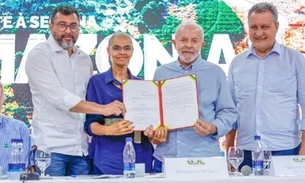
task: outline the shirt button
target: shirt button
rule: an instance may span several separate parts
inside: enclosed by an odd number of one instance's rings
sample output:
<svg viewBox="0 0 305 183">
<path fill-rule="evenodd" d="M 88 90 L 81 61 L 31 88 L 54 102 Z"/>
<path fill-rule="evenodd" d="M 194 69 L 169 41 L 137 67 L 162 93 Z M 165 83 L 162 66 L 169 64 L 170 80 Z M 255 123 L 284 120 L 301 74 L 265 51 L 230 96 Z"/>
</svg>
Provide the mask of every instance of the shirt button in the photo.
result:
<svg viewBox="0 0 305 183">
<path fill-rule="evenodd" d="M 261 88 L 260 84 L 258 87 Z"/>
<path fill-rule="evenodd" d="M 177 142 L 180 143 L 182 141 L 178 140 Z"/>
<path fill-rule="evenodd" d="M 188 71 L 185 71 L 185 73 L 188 73 Z"/>
</svg>

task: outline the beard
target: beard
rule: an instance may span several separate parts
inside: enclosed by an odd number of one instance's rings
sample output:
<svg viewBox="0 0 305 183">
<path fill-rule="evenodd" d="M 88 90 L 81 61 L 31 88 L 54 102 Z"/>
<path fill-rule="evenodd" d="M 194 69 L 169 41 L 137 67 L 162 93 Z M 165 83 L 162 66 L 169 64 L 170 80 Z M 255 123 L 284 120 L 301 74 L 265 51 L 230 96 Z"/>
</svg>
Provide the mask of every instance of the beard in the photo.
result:
<svg viewBox="0 0 305 183">
<path fill-rule="evenodd" d="M 77 40 L 76 39 L 72 34 L 65 34 L 60 36 L 55 34 L 55 32 L 53 36 L 55 40 L 63 49 L 67 50 L 73 48 L 73 47 L 75 44 Z M 64 38 L 71 38 L 71 41 L 67 42 L 63 41 Z"/>
<path fill-rule="evenodd" d="M 187 56 L 183 55 L 182 51 L 180 54 L 179 52 L 179 57 L 181 61 L 187 64 L 194 62 L 198 57 L 200 53 L 195 53 L 195 54 L 191 56 Z"/>
</svg>

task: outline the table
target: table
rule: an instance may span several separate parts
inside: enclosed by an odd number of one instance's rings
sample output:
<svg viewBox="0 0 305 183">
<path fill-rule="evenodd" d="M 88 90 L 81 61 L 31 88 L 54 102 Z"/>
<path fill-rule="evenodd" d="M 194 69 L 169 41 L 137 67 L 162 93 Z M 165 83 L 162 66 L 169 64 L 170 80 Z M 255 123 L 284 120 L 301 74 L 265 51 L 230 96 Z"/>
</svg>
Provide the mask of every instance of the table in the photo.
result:
<svg viewBox="0 0 305 183">
<path fill-rule="evenodd" d="M 258 177 L 251 176 L 247 177 L 232 177 L 225 179 L 176 179 L 154 178 L 145 178 L 125 179 L 121 178 L 107 179 L 86 179 L 80 178 L 82 179 L 72 178 L 58 177 L 51 179 L 44 179 L 37 181 L 26 181 L 26 183 L 82 183 L 127 183 L 131 182 L 136 183 L 204 183 L 259 183 L 304 183 L 305 181 L 305 176 L 303 177 Z M 2 179 L 4 180 L 0 180 L 0 183 L 12 183 L 21 182 L 21 181 Z"/>
</svg>

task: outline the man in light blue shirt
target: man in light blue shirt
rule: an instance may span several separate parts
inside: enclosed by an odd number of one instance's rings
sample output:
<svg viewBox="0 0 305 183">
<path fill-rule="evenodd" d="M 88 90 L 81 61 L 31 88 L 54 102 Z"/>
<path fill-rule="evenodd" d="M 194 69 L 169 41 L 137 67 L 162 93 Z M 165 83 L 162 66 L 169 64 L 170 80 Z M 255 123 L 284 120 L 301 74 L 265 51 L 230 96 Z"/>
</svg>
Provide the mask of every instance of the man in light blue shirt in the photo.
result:
<svg viewBox="0 0 305 183">
<path fill-rule="evenodd" d="M 200 51 L 204 44 L 204 36 L 203 29 L 197 24 L 191 21 L 187 21 L 182 23 L 177 27 L 173 43 L 179 55 L 177 60 L 168 64 L 163 65 L 157 68 L 154 76 L 154 80 L 160 80 L 192 74 L 196 74 L 197 78 L 198 95 L 198 99 L 200 119 L 197 120 L 196 124 L 192 127 L 176 130 L 170 130 L 168 133 L 167 140 L 162 143 L 158 143 L 154 153 L 155 161 L 154 168 L 155 172 L 162 172 L 162 157 L 206 157 L 219 156 L 220 154 L 219 138 L 228 133 L 231 129 L 233 124 L 237 118 L 237 114 L 235 106 L 230 94 L 225 75 L 222 69 L 218 66 L 204 60 L 200 56 Z M 158 133 L 157 137 L 163 135 Z"/>
<path fill-rule="evenodd" d="M 3 175 L 7 175 L 7 169 L 10 158 L 10 151 L 11 139 L 23 139 L 23 144 L 24 149 L 23 150 L 22 159 L 25 163 L 27 168 L 28 156 L 30 148 L 30 137 L 29 130 L 25 124 L 24 122 L 11 118 L 1 115 L 0 116 L 0 166 L 2 166 L 3 170 Z M 0 112 L 2 109 L 2 104 L 3 104 L 5 100 L 2 83 L 0 81 Z"/>
<path fill-rule="evenodd" d="M 245 165 L 252 166 L 252 161 L 251 152 L 254 142 L 254 135 L 260 135 L 263 148 L 272 151 L 272 155 L 293 155 L 300 154 L 305 155 L 305 119 L 299 119 L 298 103 L 302 108 L 303 116 L 305 109 L 305 60 L 303 55 L 299 52 L 276 42 L 275 39 L 279 25 L 278 18 L 278 14 L 275 6 L 269 3 L 264 3 L 255 4 L 248 12 L 249 36 L 252 44 L 248 50 L 237 56 L 233 60 L 230 67 L 228 79 L 230 90 L 239 113 L 239 117 L 237 121 L 238 130 L 237 137 L 237 146 L 244 150 L 244 161 L 240 167 Z M 233 146 L 236 130 L 232 130 L 227 136 L 227 146 Z M 300 128 L 302 131 L 302 144 L 301 141 L 301 133 Z"/>
</svg>

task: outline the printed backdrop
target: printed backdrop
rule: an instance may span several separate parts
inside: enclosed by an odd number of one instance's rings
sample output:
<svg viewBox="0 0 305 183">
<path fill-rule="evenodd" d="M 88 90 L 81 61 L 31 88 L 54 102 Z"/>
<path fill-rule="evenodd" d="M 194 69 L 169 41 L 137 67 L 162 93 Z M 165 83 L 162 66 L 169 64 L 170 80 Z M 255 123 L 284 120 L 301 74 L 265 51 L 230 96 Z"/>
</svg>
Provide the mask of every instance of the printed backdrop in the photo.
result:
<svg viewBox="0 0 305 183">
<path fill-rule="evenodd" d="M 45 41 L 49 35 L 48 25 L 50 12 L 56 5 L 67 3 L 74 6 L 81 12 L 81 33 L 77 45 L 91 56 L 95 73 L 103 72 L 109 68 L 110 64 L 106 51 L 106 46 L 110 35 L 115 32 L 121 31 L 130 33 L 134 39 L 135 51 L 129 66 L 133 74 L 145 79 L 152 79 L 154 71 L 158 66 L 173 61 L 178 57 L 171 42 L 175 28 L 181 21 L 192 19 L 197 21 L 205 30 L 205 40 L 206 44 L 201 53 L 203 58 L 218 65 L 227 73 L 229 64 L 234 56 L 248 48 L 250 44 L 247 34 L 247 12 L 252 5 L 263 0 L 95 0 L 76 0 L 72 1 L 54 0 L 1 0 L 0 5 L 0 60 L 1 80 L 5 85 L 5 91 L 6 101 L 3 108 L 4 114 L 24 121 L 30 128 L 33 108 L 28 84 L 28 80 L 24 70 L 25 61 L 28 53 L 37 43 Z M 305 53 L 305 0 L 268 0 L 277 6 L 279 13 L 280 29 L 276 37 L 279 42 Z"/>
</svg>

